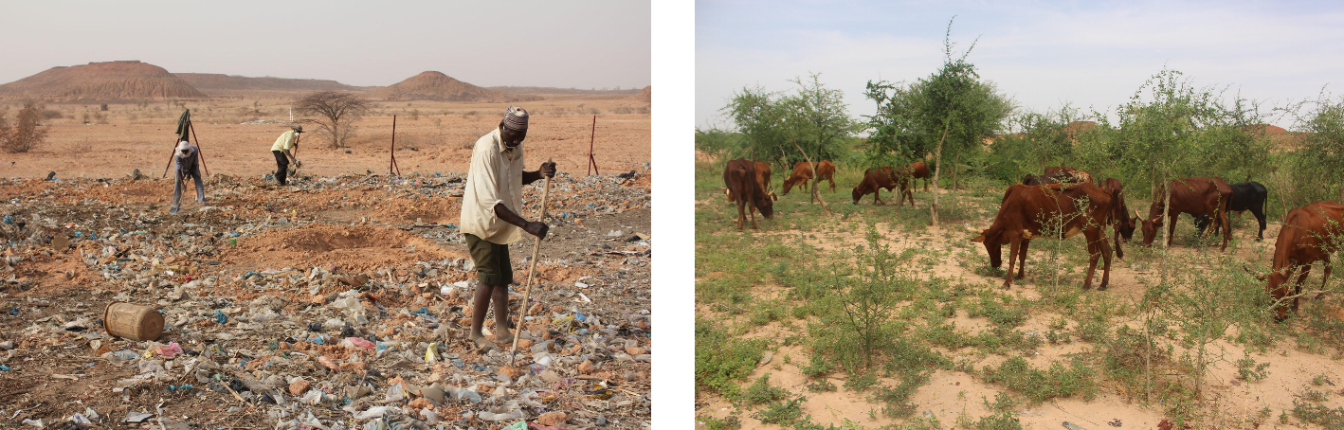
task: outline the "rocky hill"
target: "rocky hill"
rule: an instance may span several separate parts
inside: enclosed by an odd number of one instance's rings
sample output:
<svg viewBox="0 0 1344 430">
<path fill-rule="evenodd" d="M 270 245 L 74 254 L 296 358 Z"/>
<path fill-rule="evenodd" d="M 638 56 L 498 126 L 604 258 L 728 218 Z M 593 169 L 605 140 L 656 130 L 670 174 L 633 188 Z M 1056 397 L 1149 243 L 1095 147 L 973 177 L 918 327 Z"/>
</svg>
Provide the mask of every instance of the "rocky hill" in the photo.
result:
<svg viewBox="0 0 1344 430">
<path fill-rule="evenodd" d="M 390 86 L 375 91 L 376 96 L 388 101 L 419 100 L 481 102 L 504 102 L 538 100 L 539 96 L 520 94 L 513 94 L 490 90 L 458 80 L 436 71 L 426 71 Z"/>
<path fill-rule="evenodd" d="M 0 86 L 0 98 L 30 98 L 52 101 L 104 101 L 175 98 L 207 98 L 208 96 L 180 78 L 160 67 L 138 61 L 115 61 L 111 62 L 94 62 L 84 65 L 55 67 L 29 77 Z"/>
</svg>

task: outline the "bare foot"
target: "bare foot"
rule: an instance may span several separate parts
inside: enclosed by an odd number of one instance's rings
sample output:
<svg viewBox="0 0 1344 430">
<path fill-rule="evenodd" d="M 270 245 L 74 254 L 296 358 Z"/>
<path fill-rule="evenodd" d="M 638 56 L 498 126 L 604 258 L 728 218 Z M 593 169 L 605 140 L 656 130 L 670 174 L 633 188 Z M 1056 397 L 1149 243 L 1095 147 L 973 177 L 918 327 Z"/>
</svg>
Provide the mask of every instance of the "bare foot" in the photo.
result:
<svg viewBox="0 0 1344 430">
<path fill-rule="evenodd" d="M 502 331 L 495 334 L 495 342 L 502 344 L 512 344 L 513 340 L 512 334 L 506 331 Z"/>
</svg>

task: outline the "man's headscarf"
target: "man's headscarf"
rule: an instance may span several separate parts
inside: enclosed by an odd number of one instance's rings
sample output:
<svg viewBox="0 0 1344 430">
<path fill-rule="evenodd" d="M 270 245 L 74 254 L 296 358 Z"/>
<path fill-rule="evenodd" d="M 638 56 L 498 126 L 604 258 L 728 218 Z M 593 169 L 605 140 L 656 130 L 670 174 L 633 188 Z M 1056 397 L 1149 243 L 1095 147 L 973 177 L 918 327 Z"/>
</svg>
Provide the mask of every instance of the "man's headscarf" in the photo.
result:
<svg viewBox="0 0 1344 430">
<path fill-rule="evenodd" d="M 528 123 L 529 116 L 526 110 L 520 107 L 510 106 L 506 111 L 503 123 L 504 127 L 516 131 L 527 131 Z"/>
</svg>

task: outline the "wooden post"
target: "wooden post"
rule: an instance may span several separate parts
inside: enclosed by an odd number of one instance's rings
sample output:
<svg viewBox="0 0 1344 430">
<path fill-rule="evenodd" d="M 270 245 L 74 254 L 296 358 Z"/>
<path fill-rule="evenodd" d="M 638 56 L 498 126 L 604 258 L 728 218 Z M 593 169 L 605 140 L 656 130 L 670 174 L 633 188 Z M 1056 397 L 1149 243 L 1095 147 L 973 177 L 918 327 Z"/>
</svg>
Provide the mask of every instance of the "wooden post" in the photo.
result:
<svg viewBox="0 0 1344 430">
<path fill-rule="evenodd" d="M 395 175 L 400 176 L 399 166 L 396 161 L 395 156 L 395 137 L 396 119 L 396 115 L 393 116 L 392 136 L 390 148 L 391 152 L 389 168 L 389 176 Z"/>
<path fill-rule="evenodd" d="M 596 121 L 596 115 L 593 116 L 592 133 L 590 136 L 590 144 L 589 161 L 588 165 L 589 169 L 588 175 L 592 175 L 594 173 L 601 174 L 597 167 L 594 156 L 595 127 Z"/>
<path fill-rule="evenodd" d="M 188 123 L 188 127 L 191 132 L 193 140 L 194 140 L 198 150 L 198 156 L 200 159 L 202 167 L 204 171 L 204 175 L 209 176 L 208 166 L 206 166 L 205 158 L 202 151 L 200 142 L 194 131 L 194 123 Z"/>
<path fill-rule="evenodd" d="M 796 136 L 793 141 L 794 146 L 798 149 L 810 166 L 814 177 L 814 182 L 812 188 L 812 197 L 821 202 L 823 209 L 828 217 L 832 215 L 825 201 L 821 197 L 819 193 L 816 189 L 819 181 L 816 181 L 816 166 L 796 142 Z M 813 201 L 810 197 L 810 203 Z"/>
</svg>

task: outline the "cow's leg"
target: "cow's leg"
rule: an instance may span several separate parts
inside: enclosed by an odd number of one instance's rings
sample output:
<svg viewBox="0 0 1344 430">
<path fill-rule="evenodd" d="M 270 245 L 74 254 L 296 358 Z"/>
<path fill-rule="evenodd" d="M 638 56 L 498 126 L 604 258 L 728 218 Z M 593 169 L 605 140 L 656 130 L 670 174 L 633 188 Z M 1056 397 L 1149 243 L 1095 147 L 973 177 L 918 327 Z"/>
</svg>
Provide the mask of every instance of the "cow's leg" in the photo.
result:
<svg viewBox="0 0 1344 430">
<path fill-rule="evenodd" d="M 1109 282 L 1109 273 L 1111 269 L 1111 250 L 1104 235 L 1104 230 L 1099 228 L 1098 237 L 1098 243 L 1102 253 L 1101 255 L 1103 263 L 1103 276 L 1097 289 L 1099 291 L 1107 289 Z M 1117 247 L 1119 246 L 1117 241 Z"/>
<path fill-rule="evenodd" d="M 1003 287 L 1003 289 L 1009 289 L 1012 285 L 1014 265 L 1018 257 L 1022 241 L 1019 237 L 1014 237 L 1010 239 L 1010 254 L 1008 260 L 1008 266 Z"/>
<path fill-rule="evenodd" d="M 1293 314 L 1296 315 L 1299 307 L 1299 297 L 1295 297 L 1301 293 L 1301 289 L 1311 270 L 1313 263 L 1309 263 L 1302 266 L 1301 273 L 1295 283 L 1293 284 L 1292 289 L 1286 292 L 1294 296 L 1292 300 L 1291 307 Z"/>
<path fill-rule="evenodd" d="M 1114 226 L 1114 240 L 1116 253 L 1119 258 L 1123 259 L 1123 252 L 1121 246 L 1121 242 L 1122 236 L 1119 230 L 1120 226 L 1118 224 Z"/>
<path fill-rule="evenodd" d="M 885 203 L 880 200 L 880 193 L 881 187 L 877 187 L 874 191 L 874 205 L 884 205 Z"/>
<path fill-rule="evenodd" d="M 830 183 L 830 189 L 833 194 L 836 190 L 836 186 L 833 177 L 827 179 Z"/>
<path fill-rule="evenodd" d="M 1251 210 L 1253 214 L 1257 219 L 1259 226 L 1257 241 L 1263 241 L 1263 232 L 1266 228 L 1266 216 L 1264 213 L 1263 208 L 1252 207 Z"/>
<path fill-rule="evenodd" d="M 748 211 L 751 217 L 751 223 L 754 230 L 758 230 L 757 224 L 755 220 L 756 208 L 754 203 L 748 203 L 747 206 Z M 745 198 L 742 200 L 746 200 Z"/>
<path fill-rule="evenodd" d="M 746 218 L 744 205 L 745 205 L 744 199 L 738 199 L 737 206 L 739 215 L 737 229 L 742 230 Z"/>
<path fill-rule="evenodd" d="M 1019 266 L 1018 273 L 1016 276 L 1017 279 L 1024 279 L 1025 265 L 1027 258 L 1030 240 L 1028 239 L 1022 240 L 1021 248 L 1019 252 Z"/>
<path fill-rule="evenodd" d="M 1083 285 L 1083 289 L 1087 290 L 1091 289 L 1091 282 L 1094 275 L 1098 259 L 1100 256 L 1100 250 L 1093 236 L 1089 234 L 1085 236 L 1085 240 L 1087 240 L 1088 258 L 1089 263 L 1087 273 Z"/>
<path fill-rule="evenodd" d="M 1168 230 L 1166 239 L 1167 241 L 1167 246 L 1170 247 L 1174 236 L 1174 232 L 1176 228 L 1176 222 L 1179 218 L 1179 213 L 1171 213 L 1170 218 L 1171 219 L 1165 220 L 1169 222 L 1168 226 Z"/>
<path fill-rule="evenodd" d="M 1217 211 L 1219 221 L 1220 221 L 1223 228 L 1223 241 L 1219 252 L 1225 251 L 1227 244 L 1231 239 L 1232 234 L 1229 221 L 1227 211 L 1221 210 Z"/>
</svg>

